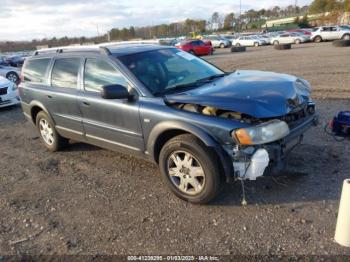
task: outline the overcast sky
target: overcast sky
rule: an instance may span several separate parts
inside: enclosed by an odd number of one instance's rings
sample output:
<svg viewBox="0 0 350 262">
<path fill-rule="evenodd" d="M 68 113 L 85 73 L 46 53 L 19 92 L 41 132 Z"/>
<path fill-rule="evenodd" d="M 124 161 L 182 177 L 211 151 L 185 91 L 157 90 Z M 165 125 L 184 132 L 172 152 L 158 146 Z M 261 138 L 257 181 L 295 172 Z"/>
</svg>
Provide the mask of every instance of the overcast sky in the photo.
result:
<svg viewBox="0 0 350 262">
<path fill-rule="evenodd" d="M 114 27 L 142 26 L 181 21 L 187 18 L 201 18 L 208 19 L 215 10 L 221 13 L 239 12 L 239 0 L 211 0 L 207 1 L 191 0 L 75 0 L 0 0 L 0 41 L 5 40 L 27 40 L 56 37 L 69 36 L 96 36 L 98 32 L 102 34 Z M 249 9 L 269 8 L 275 5 L 286 6 L 294 3 L 294 0 L 242 0 L 242 7 L 243 11 Z M 298 0 L 298 5 L 302 5 L 309 4 L 312 0 Z"/>
</svg>

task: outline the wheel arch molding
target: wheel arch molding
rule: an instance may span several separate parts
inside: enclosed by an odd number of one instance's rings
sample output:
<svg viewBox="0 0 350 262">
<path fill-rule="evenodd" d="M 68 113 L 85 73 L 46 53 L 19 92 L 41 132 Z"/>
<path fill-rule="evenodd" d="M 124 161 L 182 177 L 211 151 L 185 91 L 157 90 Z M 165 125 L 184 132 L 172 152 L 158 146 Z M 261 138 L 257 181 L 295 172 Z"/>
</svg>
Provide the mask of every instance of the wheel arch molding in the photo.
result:
<svg viewBox="0 0 350 262">
<path fill-rule="evenodd" d="M 33 101 L 29 103 L 30 109 L 30 115 L 34 124 L 36 123 L 36 116 L 40 111 L 44 111 L 48 116 L 52 122 L 53 123 L 55 124 L 55 122 L 51 116 L 51 115 L 44 105 L 41 102 L 37 101 Z"/>
<path fill-rule="evenodd" d="M 229 156 L 215 139 L 203 129 L 197 126 L 179 121 L 167 121 L 158 124 L 153 128 L 148 137 L 147 144 L 147 150 L 152 160 L 157 164 L 159 160 L 159 155 L 162 148 L 167 141 L 172 138 L 179 135 L 188 133 L 194 135 L 199 139 L 208 147 L 213 149 L 217 155 L 218 159 L 220 162 L 220 170 L 224 173 L 227 182 L 232 181 L 233 177 L 232 161 Z"/>
</svg>

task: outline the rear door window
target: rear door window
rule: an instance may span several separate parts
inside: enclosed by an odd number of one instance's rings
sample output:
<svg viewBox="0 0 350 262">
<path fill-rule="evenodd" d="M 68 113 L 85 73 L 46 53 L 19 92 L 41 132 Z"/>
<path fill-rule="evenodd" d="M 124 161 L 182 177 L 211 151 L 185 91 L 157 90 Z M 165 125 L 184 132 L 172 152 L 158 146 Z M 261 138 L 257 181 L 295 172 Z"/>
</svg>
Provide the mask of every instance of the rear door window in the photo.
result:
<svg viewBox="0 0 350 262">
<path fill-rule="evenodd" d="M 39 59 L 29 60 L 26 62 L 25 67 L 23 71 L 24 79 L 25 82 L 40 83 L 44 83 L 46 79 L 46 71 L 51 59 L 49 58 L 42 58 L 44 59 Z"/>
<path fill-rule="evenodd" d="M 80 66 L 80 58 L 59 58 L 61 59 L 56 59 L 52 70 L 51 81 L 51 86 L 55 87 L 66 88 L 77 88 L 78 78 L 78 74 Z"/>
<path fill-rule="evenodd" d="M 89 91 L 93 91 L 97 92 L 100 91 L 102 86 L 107 85 L 114 85 L 119 84 L 127 87 L 128 83 L 124 76 L 116 69 L 112 65 L 107 62 L 103 60 L 92 58 L 86 59 L 84 74 L 84 86 L 85 90 Z"/>
</svg>

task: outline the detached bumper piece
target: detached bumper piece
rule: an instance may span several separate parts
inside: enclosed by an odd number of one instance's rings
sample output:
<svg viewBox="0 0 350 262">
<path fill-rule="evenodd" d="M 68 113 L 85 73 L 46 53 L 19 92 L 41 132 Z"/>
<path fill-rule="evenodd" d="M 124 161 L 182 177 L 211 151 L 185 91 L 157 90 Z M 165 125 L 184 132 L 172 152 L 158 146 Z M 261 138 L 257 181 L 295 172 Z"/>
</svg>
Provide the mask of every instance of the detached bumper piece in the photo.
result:
<svg viewBox="0 0 350 262">
<path fill-rule="evenodd" d="M 258 149 L 250 158 L 243 155 L 243 156 L 239 157 L 239 153 L 235 155 L 236 159 L 233 163 L 234 172 L 236 177 L 241 180 L 256 180 L 257 178 L 258 177 L 263 176 L 265 169 L 268 167 L 269 163 L 269 157 L 268 152 L 264 149 Z"/>
</svg>

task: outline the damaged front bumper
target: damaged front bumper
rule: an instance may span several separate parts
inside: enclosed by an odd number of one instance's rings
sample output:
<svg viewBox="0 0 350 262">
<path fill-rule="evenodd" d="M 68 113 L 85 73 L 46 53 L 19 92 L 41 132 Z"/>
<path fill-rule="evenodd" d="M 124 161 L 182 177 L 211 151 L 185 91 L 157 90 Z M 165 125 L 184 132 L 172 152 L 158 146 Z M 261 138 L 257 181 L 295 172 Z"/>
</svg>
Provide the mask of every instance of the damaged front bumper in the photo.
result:
<svg viewBox="0 0 350 262">
<path fill-rule="evenodd" d="M 285 161 L 290 151 L 291 151 L 302 142 L 304 133 L 310 128 L 318 124 L 318 119 L 317 115 L 311 115 L 293 124 L 288 135 L 280 140 L 266 144 L 254 146 L 237 146 L 233 149 L 232 160 L 234 179 L 249 180 L 256 180 L 256 178 L 265 175 L 276 175 L 280 173 L 285 166 Z"/>
</svg>

